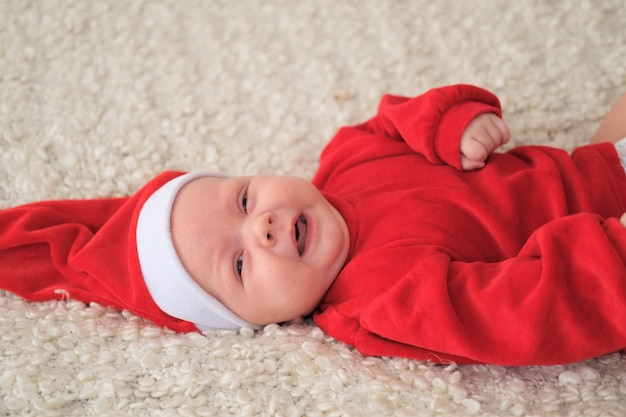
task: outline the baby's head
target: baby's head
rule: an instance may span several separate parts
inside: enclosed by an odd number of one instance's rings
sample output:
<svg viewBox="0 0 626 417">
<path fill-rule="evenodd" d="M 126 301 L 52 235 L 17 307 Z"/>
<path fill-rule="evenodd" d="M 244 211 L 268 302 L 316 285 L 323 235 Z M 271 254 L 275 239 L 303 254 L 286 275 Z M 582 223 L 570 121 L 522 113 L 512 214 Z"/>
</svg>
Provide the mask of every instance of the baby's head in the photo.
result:
<svg viewBox="0 0 626 417">
<path fill-rule="evenodd" d="M 173 180 L 179 183 L 169 194 L 171 208 L 168 231 L 175 254 L 187 274 L 207 293 L 220 310 L 225 307 L 237 317 L 252 325 L 276 323 L 297 319 L 312 312 L 343 267 L 349 249 L 349 238 L 347 226 L 341 215 L 310 182 L 297 177 L 275 176 L 228 177 L 207 173 L 193 173 Z M 177 286 L 170 283 L 171 289 L 176 291 Z M 153 292 L 147 279 L 148 288 Z"/>
</svg>

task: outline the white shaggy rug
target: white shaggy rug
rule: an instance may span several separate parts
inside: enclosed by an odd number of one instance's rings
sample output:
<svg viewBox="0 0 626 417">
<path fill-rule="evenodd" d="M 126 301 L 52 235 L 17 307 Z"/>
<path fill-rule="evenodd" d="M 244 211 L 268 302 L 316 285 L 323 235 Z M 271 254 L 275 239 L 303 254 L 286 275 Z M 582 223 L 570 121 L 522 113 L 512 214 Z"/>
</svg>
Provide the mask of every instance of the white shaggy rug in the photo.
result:
<svg viewBox="0 0 626 417">
<path fill-rule="evenodd" d="M 209 168 L 234 173 L 289 173 L 311 178 L 319 152 L 337 128 L 369 118 L 383 92 L 414 95 L 434 86 L 459 82 L 475 83 L 500 95 L 516 144 L 533 143 L 571 148 L 586 141 L 617 97 L 626 90 L 626 16 L 622 0 L 561 2 L 491 0 L 467 2 L 453 0 L 381 1 L 377 0 L 249 1 L 128 0 L 124 1 L 0 0 L 0 208 L 35 200 L 129 195 L 160 170 Z M 440 366 L 397 358 L 368 358 L 326 336 L 310 322 L 297 326 L 269 326 L 260 332 L 179 334 L 163 330 L 127 313 L 75 302 L 30 303 L 0 291 L 0 416 L 466 416 L 626 416 L 626 357 L 618 353 L 576 364 L 554 367 Z"/>
</svg>

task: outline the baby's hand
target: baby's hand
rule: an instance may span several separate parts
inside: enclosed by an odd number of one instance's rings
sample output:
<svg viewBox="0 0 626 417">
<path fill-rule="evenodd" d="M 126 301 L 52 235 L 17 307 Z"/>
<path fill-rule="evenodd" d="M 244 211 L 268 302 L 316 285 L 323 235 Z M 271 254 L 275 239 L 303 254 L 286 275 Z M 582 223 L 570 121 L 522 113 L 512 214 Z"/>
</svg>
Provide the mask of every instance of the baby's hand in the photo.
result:
<svg viewBox="0 0 626 417">
<path fill-rule="evenodd" d="M 485 162 L 489 155 L 502 145 L 508 142 L 510 138 L 510 134 L 508 126 L 503 120 L 493 113 L 484 113 L 473 119 L 462 134 L 460 144 L 461 160 L 462 168 L 467 171 L 477 169 L 484 167 Z"/>
<path fill-rule="evenodd" d="M 620 222 L 625 228 L 626 226 L 626 213 L 624 213 L 620 218 Z"/>
</svg>

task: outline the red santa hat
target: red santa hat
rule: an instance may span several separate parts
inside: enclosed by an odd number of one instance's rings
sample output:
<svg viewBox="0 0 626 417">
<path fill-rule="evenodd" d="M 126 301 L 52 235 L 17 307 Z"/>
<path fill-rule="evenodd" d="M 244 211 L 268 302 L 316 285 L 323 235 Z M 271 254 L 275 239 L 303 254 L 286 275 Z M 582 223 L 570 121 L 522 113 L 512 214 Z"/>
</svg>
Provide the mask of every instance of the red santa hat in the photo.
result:
<svg viewBox="0 0 626 417">
<path fill-rule="evenodd" d="M 174 248 L 170 232 L 170 217 L 172 205 L 179 190 L 188 182 L 198 177 L 218 174 L 201 171 L 187 174 L 166 172 L 156 177 L 131 197 L 88 200 L 70 200 L 38 202 L 0 211 L 0 288 L 34 301 L 70 298 L 128 310 L 157 324 L 181 332 L 212 329 L 236 329 L 241 327 L 260 328 L 241 319 L 199 286 L 183 267 Z"/>
</svg>

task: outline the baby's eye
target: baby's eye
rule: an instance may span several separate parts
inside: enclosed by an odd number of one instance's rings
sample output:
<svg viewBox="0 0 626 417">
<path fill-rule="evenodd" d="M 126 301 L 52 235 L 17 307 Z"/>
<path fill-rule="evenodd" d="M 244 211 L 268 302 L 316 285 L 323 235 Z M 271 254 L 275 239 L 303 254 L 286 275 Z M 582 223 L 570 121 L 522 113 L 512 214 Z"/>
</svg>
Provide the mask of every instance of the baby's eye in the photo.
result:
<svg viewBox="0 0 626 417">
<path fill-rule="evenodd" d="M 242 272 L 243 268 L 243 256 L 241 255 L 237 258 L 236 263 L 236 269 L 239 276 L 241 277 Z"/>
<path fill-rule="evenodd" d="M 243 194 L 241 203 L 243 211 L 247 214 L 247 201 L 248 197 L 247 196 L 247 191 Z"/>
</svg>

